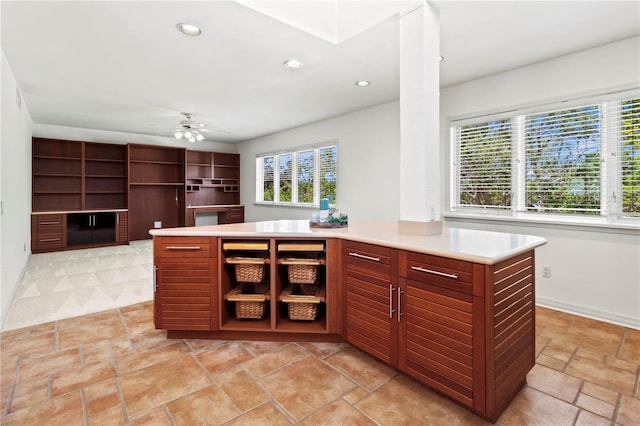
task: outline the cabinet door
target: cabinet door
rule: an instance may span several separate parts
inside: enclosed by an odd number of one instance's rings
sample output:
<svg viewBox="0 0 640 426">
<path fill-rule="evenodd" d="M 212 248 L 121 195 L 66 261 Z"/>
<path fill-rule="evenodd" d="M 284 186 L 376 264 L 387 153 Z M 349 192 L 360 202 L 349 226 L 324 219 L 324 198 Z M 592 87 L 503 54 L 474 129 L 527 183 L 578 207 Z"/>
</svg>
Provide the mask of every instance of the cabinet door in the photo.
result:
<svg viewBox="0 0 640 426">
<path fill-rule="evenodd" d="M 116 221 L 116 241 L 121 243 L 128 242 L 128 216 L 127 212 L 117 212 Z"/>
<path fill-rule="evenodd" d="M 348 242 L 345 247 L 346 313 L 346 338 L 348 342 L 370 354 L 395 367 L 398 362 L 398 322 L 396 317 L 395 294 L 398 290 L 395 284 L 395 276 L 391 274 L 392 266 L 392 250 L 387 248 L 352 242 Z"/>
<path fill-rule="evenodd" d="M 407 280 L 406 291 L 406 303 L 403 320 L 406 326 L 406 372 L 411 376 L 450 397 L 470 407 L 474 406 L 474 377 L 483 374 L 483 370 L 474 371 L 474 307 L 472 295 L 447 289 L 417 281 Z"/>
<path fill-rule="evenodd" d="M 206 331 L 218 329 L 214 326 L 216 315 L 217 286 L 212 281 L 212 277 L 217 277 L 217 259 L 201 258 L 177 258 L 156 259 L 154 275 L 154 323 L 156 328 L 171 330 L 195 330 Z"/>
</svg>

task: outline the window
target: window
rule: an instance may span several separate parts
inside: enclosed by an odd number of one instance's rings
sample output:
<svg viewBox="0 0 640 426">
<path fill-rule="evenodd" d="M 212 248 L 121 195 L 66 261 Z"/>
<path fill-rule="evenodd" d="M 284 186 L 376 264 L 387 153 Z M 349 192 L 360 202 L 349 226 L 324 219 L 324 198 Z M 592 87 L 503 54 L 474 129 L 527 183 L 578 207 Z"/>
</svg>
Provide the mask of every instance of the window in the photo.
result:
<svg viewBox="0 0 640 426">
<path fill-rule="evenodd" d="M 318 206 L 320 198 L 328 198 L 335 203 L 336 197 L 337 173 L 337 145 L 331 145 L 312 148 L 307 148 L 296 151 L 258 156 L 256 160 L 256 202 L 303 206 Z"/>
<path fill-rule="evenodd" d="M 569 214 L 582 216 L 640 217 L 640 98 L 610 100 L 532 113 L 508 113 L 491 119 L 462 121 L 451 126 L 451 209 L 455 212 L 468 211 L 498 212 L 506 211 L 513 215 L 524 213 L 547 214 Z"/>
</svg>

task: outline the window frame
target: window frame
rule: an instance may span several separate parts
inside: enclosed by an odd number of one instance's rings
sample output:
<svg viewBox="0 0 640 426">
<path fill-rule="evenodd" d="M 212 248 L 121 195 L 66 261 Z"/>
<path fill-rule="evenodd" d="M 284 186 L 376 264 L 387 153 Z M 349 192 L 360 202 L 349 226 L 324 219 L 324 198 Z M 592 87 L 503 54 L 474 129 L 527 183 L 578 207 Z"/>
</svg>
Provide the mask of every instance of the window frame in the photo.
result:
<svg viewBox="0 0 640 426">
<path fill-rule="evenodd" d="M 622 199 L 621 186 L 622 176 L 619 161 L 616 156 L 620 146 L 619 138 L 615 136 L 617 131 L 615 121 L 608 116 L 612 110 L 609 105 L 632 99 L 640 99 L 640 88 L 617 90 L 604 95 L 593 95 L 550 103 L 514 108 L 507 111 L 472 116 L 448 119 L 449 135 L 449 181 L 448 212 L 444 217 L 473 219 L 482 218 L 497 220 L 599 226 L 636 229 L 640 228 L 640 214 L 627 214 L 622 211 L 622 204 L 615 201 Z M 561 110 L 568 110 L 598 103 L 601 107 L 600 128 L 600 213 L 596 215 L 586 215 L 574 213 L 541 212 L 527 211 L 526 204 L 526 181 L 525 148 L 526 116 Z M 457 165 L 460 139 L 455 138 L 457 130 L 463 126 L 488 122 L 503 119 L 511 119 L 512 129 L 512 187 L 511 208 L 486 208 L 479 206 L 465 206 L 460 204 L 459 187 L 459 174 Z"/>
<path fill-rule="evenodd" d="M 320 151 L 329 148 L 335 148 L 335 154 L 336 186 L 334 196 L 334 202 L 337 197 L 338 171 L 338 141 L 329 141 L 309 146 L 303 146 L 285 150 L 265 153 L 256 154 L 256 191 L 254 203 L 261 205 L 270 205 L 305 208 L 319 208 L 320 200 Z M 308 152 L 313 150 L 313 198 L 312 202 L 303 202 L 299 201 L 299 187 L 298 183 L 299 176 L 298 172 L 299 168 L 299 154 Z M 280 184 L 280 158 L 291 155 L 291 167 L 289 171 L 291 178 L 291 201 L 281 201 Z M 264 158 L 273 157 L 274 167 L 274 191 L 273 200 L 264 200 Z"/>
</svg>

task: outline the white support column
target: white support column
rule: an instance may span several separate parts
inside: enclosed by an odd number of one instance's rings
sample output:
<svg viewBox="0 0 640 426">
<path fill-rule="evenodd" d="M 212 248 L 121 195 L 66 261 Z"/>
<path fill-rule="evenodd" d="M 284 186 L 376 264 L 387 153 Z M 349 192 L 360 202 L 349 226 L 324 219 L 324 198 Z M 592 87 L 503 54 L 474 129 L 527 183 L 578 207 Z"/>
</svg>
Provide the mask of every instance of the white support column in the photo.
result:
<svg viewBox="0 0 640 426">
<path fill-rule="evenodd" d="M 399 232 L 422 235 L 434 235 L 442 232 L 442 223 L 440 219 L 441 195 L 439 123 L 439 23 L 438 12 L 426 3 L 400 17 L 400 124 L 401 128 L 400 179 L 400 219 L 398 225 Z"/>
</svg>

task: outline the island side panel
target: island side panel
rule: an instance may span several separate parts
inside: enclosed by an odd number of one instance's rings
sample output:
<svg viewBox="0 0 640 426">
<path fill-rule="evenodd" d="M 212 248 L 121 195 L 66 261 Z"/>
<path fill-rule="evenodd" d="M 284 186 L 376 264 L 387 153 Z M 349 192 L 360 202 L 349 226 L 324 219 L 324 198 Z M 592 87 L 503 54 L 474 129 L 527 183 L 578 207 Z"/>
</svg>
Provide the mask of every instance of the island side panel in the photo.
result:
<svg viewBox="0 0 640 426">
<path fill-rule="evenodd" d="M 494 422 L 509 404 L 525 383 L 527 374 L 535 364 L 535 262 L 534 251 L 532 250 L 486 267 L 487 296 L 485 300 L 487 313 L 486 341 L 487 353 L 487 385 L 486 416 Z"/>
</svg>

